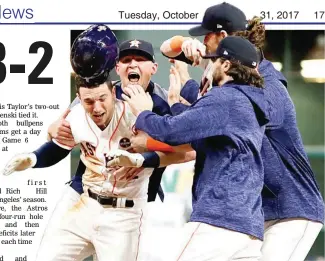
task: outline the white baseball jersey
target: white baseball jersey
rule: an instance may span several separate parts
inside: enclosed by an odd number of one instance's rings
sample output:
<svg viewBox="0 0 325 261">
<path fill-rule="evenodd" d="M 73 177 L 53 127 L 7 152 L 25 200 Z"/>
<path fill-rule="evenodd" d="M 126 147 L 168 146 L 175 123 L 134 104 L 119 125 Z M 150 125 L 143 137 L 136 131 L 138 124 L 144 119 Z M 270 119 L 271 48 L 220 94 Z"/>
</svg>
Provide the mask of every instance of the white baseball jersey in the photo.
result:
<svg viewBox="0 0 325 261">
<path fill-rule="evenodd" d="M 106 164 L 108 160 L 107 155 L 109 151 L 119 149 L 126 150 L 130 149 L 130 140 L 132 133 L 132 128 L 135 122 L 136 118 L 132 113 L 127 103 L 116 99 L 115 110 L 108 126 L 103 131 L 97 126 L 86 112 L 80 103 L 74 106 L 66 119 L 70 124 L 71 129 L 75 142 L 80 145 L 81 151 L 81 161 L 85 164 L 86 168 L 85 172 L 82 177 L 84 191 L 86 192 L 89 188 L 94 192 L 109 196 L 117 196 L 131 198 L 143 198 L 147 197 L 149 178 L 152 173 L 153 169 L 149 168 L 145 169 L 139 173 L 137 178 L 130 181 L 120 180 L 113 174 L 116 168 L 106 168 Z M 60 144 L 54 140 L 55 143 L 64 148 L 68 149 L 72 149 Z"/>
</svg>

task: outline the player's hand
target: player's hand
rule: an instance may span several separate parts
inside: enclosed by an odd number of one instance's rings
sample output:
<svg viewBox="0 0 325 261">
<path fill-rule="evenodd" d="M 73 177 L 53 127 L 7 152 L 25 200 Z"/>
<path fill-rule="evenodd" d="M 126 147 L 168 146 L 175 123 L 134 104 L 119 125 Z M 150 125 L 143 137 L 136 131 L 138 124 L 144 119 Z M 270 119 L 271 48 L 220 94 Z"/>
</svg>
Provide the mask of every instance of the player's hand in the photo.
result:
<svg viewBox="0 0 325 261">
<path fill-rule="evenodd" d="M 106 167 L 122 166 L 127 167 L 137 167 L 137 168 L 141 167 L 144 161 L 144 157 L 139 153 L 131 153 L 127 151 L 121 150 L 115 150 L 110 152 L 106 155 L 111 159 L 107 162 Z"/>
<path fill-rule="evenodd" d="M 148 151 L 147 146 L 147 139 L 149 136 L 148 134 L 142 131 L 137 131 L 137 133 L 136 135 L 132 135 L 131 140 L 130 138 L 132 148 L 135 152 L 140 153 L 146 152 Z"/>
<path fill-rule="evenodd" d="M 182 44 L 182 50 L 185 56 L 192 61 L 193 61 L 193 66 L 195 66 L 199 65 L 202 59 L 202 56 L 204 56 L 206 52 L 206 48 L 205 45 L 198 40 L 196 39 L 186 39 Z"/>
<path fill-rule="evenodd" d="M 144 91 L 144 90 L 141 86 L 137 85 L 128 85 L 128 86 L 124 88 L 124 92 L 128 95 L 122 94 L 122 97 L 129 105 L 133 114 L 137 117 L 142 111 L 149 110 L 151 111 L 153 107 L 153 102 L 151 97 L 149 93 Z"/>
<path fill-rule="evenodd" d="M 168 60 L 173 64 L 174 64 L 175 69 L 177 70 L 180 76 L 181 84 L 183 86 L 185 85 L 187 81 L 191 79 L 191 78 L 188 71 L 188 64 L 184 62 L 172 59 Z"/>
<path fill-rule="evenodd" d="M 180 102 L 185 105 L 190 106 L 191 106 L 191 103 L 190 103 L 185 99 L 181 96 L 180 97 Z"/>
<path fill-rule="evenodd" d="M 174 66 L 171 66 L 169 78 L 170 82 L 169 90 L 168 91 L 168 104 L 171 106 L 176 103 L 180 102 L 181 83 L 180 76 L 178 72 Z"/>
<path fill-rule="evenodd" d="M 32 167 L 35 166 L 35 165 L 37 161 L 36 155 L 33 153 L 22 153 L 24 154 L 19 154 L 14 156 L 6 165 L 2 172 L 2 174 L 6 176 L 11 174 L 16 171 L 22 171 Z"/>
<path fill-rule="evenodd" d="M 142 167 L 138 168 L 134 167 L 121 167 L 112 174 L 118 179 L 116 180 L 125 180 L 129 181 L 135 178 L 144 168 Z"/>
<path fill-rule="evenodd" d="M 48 131 L 49 140 L 54 139 L 55 139 L 61 144 L 66 146 L 73 147 L 76 145 L 71 131 L 70 124 L 69 122 L 65 120 L 71 109 L 67 109 L 60 117 L 59 119 L 54 122 L 49 126 Z"/>
</svg>

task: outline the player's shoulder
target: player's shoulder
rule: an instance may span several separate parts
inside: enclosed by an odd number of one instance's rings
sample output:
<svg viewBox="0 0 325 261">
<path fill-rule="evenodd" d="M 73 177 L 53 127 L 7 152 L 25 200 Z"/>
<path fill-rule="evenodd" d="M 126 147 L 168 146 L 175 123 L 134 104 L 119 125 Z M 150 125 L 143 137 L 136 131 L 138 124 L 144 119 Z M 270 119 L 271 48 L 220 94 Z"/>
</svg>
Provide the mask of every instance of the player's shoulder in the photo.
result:
<svg viewBox="0 0 325 261">
<path fill-rule="evenodd" d="M 136 120 L 136 117 L 132 112 L 131 108 L 127 102 L 123 101 L 118 101 L 122 104 L 125 104 L 123 105 L 124 107 L 124 113 L 123 118 L 125 122 L 126 125 L 130 127 L 132 127 Z"/>
<path fill-rule="evenodd" d="M 69 113 L 66 119 L 69 121 L 76 119 L 80 119 L 81 116 L 82 118 L 85 114 L 84 108 L 82 107 L 81 103 L 79 103 L 75 105 L 71 108 Z"/>
<path fill-rule="evenodd" d="M 151 86 L 152 84 L 152 89 L 153 89 L 152 93 L 158 96 L 162 99 L 166 101 L 168 98 L 168 91 L 162 87 L 158 84 L 154 82 L 150 82 Z M 150 86 L 149 87 L 150 89 Z"/>
<path fill-rule="evenodd" d="M 79 113 L 84 112 L 84 109 L 82 105 L 80 104 L 82 103 L 79 103 L 77 104 L 71 108 L 70 113 L 74 113 L 75 114 Z"/>
</svg>

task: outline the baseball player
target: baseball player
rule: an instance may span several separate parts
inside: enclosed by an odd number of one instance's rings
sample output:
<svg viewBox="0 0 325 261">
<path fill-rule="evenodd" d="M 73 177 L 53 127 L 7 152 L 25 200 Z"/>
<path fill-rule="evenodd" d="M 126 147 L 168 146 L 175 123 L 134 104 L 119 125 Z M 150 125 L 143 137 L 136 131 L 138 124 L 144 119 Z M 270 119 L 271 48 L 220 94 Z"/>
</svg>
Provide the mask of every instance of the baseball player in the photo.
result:
<svg viewBox="0 0 325 261">
<path fill-rule="evenodd" d="M 293 103 L 285 87 L 287 82 L 284 76 L 273 67 L 272 63 L 265 59 L 262 52 L 265 36 L 265 29 L 258 18 L 251 19 L 246 27 L 246 18 L 242 11 L 227 3 L 209 7 L 206 11 L 201 25 L 188 31 L 192 36 L 205 35 L 204 45 L 197 40 L 187 39 L 178 36 L 168 40 L 160 47 L 166 56 L 175 56 L 186 61 L 201 63 L 201 55 L 213 51 L 218 45 L 220 40 L 230 35 L 238 35 L 249 39 L 259 50 L 259 64 L 258 69 L 265 81 L 265 95 L 271 110 L 269 116 L 270 121 L 266 126 L 266 131 L 263 140 L 262 153 L 265 175 L 263 193 L 263 208 L 265 215 L 265 226 L 264 241 L 262 249 L 263 256 L 261 261 L 300 261 L 304 260 L 313 244 L 323 225 L 324 219 L 324 203 L 317 183 L 306 154 L 296 121 L 296 115 Z M 194 98 L 200 91 L 198 86 Z M 192 102 L 196 99 L 187 99 Z M 183 105 L 182 111 L 187 108 Z M 201 85 L 201 90 L 205 91 Z"/>
<path fill-rule="evenodd" d="M 74 106 L 67 117 L 74 139 L 75 144 L 80 144 L 81 150 L 81 159 L 86 168 L 82 178 L 84 192 L 78 202 L 63 215 L 59 228 L 52 234 L 51 247 L 41 251 L 38 255 L 38 260 L 82 260 L 95 250 L 98 260 L 137 260 L 145 206 L 147 201 L 147 190 L 149 179 L 154 167 L 162 166 L 157 156 L 153 161 L 151 157 L 148 162 L 143 156 L 138 158 L 138 167 L 144 167 L 136 176 L 130 176 L 126 172 L 115 175 L 116 170 L 106 166 L 110 159 L 108 155 L 111 150 L 127 150 L 131 148 L 130 139 L 135 118 L 126 103 L 115 98 L 115 91 L 110 80 L 100 83 L 93 80 L 87 81 L 77 75 L 76 86 L 80 103 Z M 9 174 L 13 171 L 26 169 L 26 166 L 34 168 L 39 160 L 37 154 L 32 153 L 17 156 L 9 162 L 5 170 L 5 174 Z M 73 148 L 61 144 L 54 139 L 51 145 L 59 154 L 62 149 L 69 151 Z"/>
<path fill-rule="evenodd" d="M 131 97 L 123 96 L 137 117 L 135 128 L 144 131 L 154 138 L 175 146 L 188 143 L 197 153 L 193 186 L 193 212 L 189 222 L 185 226 L 184 242 L 180 246 L 177 257 L 165 259 L 173 260 L 258 260 L 263 239 L 264 225 L 264 219 L 262 210 L 261 193 L 263 185 L 263 169 L 260 150 L 264 133 L 264 126 L 267 122 L 267 107 L 264 100 L 263 86 L 263 80 L 256 71 L 258 56 L 254 46 L 248 41 L 240 37 L 226 37 L 220 44 L 215 53 L 205 57 L 214 60 L 213 84 L 221 88 L 214 88 L 185 111 L 176 116 L 159 116 L 145 109 L 150 109 L 150 102 L 141 88 L 127 88 L 126 92 Z M 179 80 L 174 80 L 175 76 L 171 75 L 171 89 L 180 89 Z M 178 110 L 179 100 L 175 99 L 171 108 L 173 112 Z"/>
<path fill-rule="evenodd" d="M 120 44 L 120 49 L 118 58 L 118 62 L 116 66 L 116 71 L 122 81 L 115 83 L 116 97 L 122 100 L 123 88 L 131 84 L 134 85 L 141 85 L 150 95 L 154 102 L 153 111 L 160 115 L 171 114 L 170 108 L 167 102 L 167 91 L 158 85 L 158 84 L 151 81 L 151 76 L 157 73 L 158 65 L 155 61 L 153 46 L 148 42 L 135 39 L 126 41 Z M 63 144 L 71 145 L 73 141 L 68 123 L 67 123 L 62 116 L 49 127 L 49 136 L 57 139 Z M 150 179 L 148 190 L 148 201 L 155 201 L 157 192 L 163 202 L 163 192 L 160 186 L 161 178 L 165 168 L 160 168 L 155 170 Z M 80 161 L 76 174 L 72 179 L 70 186 L 79 193 L 82 193 L 81 177 L 85 167 Z M 195 92 L 196 87 L 194 86 L 188 85 L 186 93 L 182 94 L 187 100 L 187 95 L 191 95 L 192 92 Z M 79 75 L 82 71 L 83 63 L 76 63 L 75 70 Z M 76 53 L 82 53 L 83 51 L 81 47 L 80 50 L 76 50 Z M 79 65 L 82 69 L 77 69 Z M 155 150 L 154 146 L 151 150 Z"/>
<path fill-rule="evenodd" d="M 102 60 L 101 57 L 109 57 L 114 56 L 116 49 L 109 50 L 117 46 L 112 46 L 112 43 L 117 42 L 115 37 L 107 27 L 102 25 L 91 27 L 78 37 L 73 46 L 72 51 L 72 64 L 75 70 L 79 75 L 83 75 L 88 81 L 96 77 L 104 77 L 97 72 L 105 71 L 104 78 L 107 70 L 104 66 L 111 68 L 111 61 L 104 61 L 101 63 L 95 63 L 94 60 Z M 128 41 L 121 45 L 121 50 L 119 58 L 124 60 L 122 64 L 127 64 L 126 59 L 135 57 L 136 61 L 133 59 L 130 60 L 132 64 L 128 67 L 132 68 L 132 73 L 138 81 L 132 80 L 133 84 L 139 82 L 148 85 L 148 90 L 153 98 L 157 101 L 153 109 L 158 112 L 162 110 L 167 110 L 168 104 L 163 101 L 159 95 L 159 86 L 150 82 L 145 81 L 149 79 L 147 75 L 154 74 L 157 65 L 153 63 L 153 49 L 150 43 L 137 41 L 134 45 L 134 41 Z M 53 143 L 47 143 L 34 153 L 39 157 L 35 167 L 46 167 L 54 164 L 67 155 L 67 150 L 63 151 L 55 147 Z M 73 190 L 68 188 L 66 192 L 63 196 L 64 202 L 60 201 L 53 215 L 59 217 L 67 209 L 74 205 L 79 198 L 77 193 Z M 43 246 L 39 249 L 47 249 L 48 243 L 52 242 L 52 232 L 55 231 L 55 227 L 50 229 L 48 226 L 47 233 L 43 240 Z M 86 51 L 94 53 L 92 61 L 84 61 L 86 55 L 82 56 Z M 78 173 L 86 172 L 84 164 L 79 164 Z M 81 186 L 80 180 L 81 176 L 76 176 L 78 182 L 74 182 L 74 188 Z M 124 173 L 119 170 L 113 173 L 121 172 L 119 174 L 132 177 L 133 172 Z M 172 160 L 181 162 L 185 159 L 178 157 L 173 157 Z M 127 138 L 122 141 L 123 147 L 130 142 Z M 116 92 L 120 92 L 117 97 L 121 95 L 121 87 L 117 86 Z M 103 47 L 103 38 L 108 42 L 106 48 Z M 88 256 L 93 250 L 91 247 L 88 252 L 82 253 Z M 34 165 L 27 158 L 27 166 Z M 71 146 L 75 145 L 75 141 L 73 141 Z M 125 66 L 125 70 L 131 70 Z M 45 157 L 50 154 L 52 157 Z M 144 63 L 144 68 L 140 65 Z M 36 157 L 31 154 L 32 158 Z M 94 64 L 97 66 L 90 66 Z M 84 68 L 91 68 L 87 70 Z M 143 75 L 144 80 L 141 79 Z M 150 62 L 148 61 L 149 56 Z"/>
</svg>

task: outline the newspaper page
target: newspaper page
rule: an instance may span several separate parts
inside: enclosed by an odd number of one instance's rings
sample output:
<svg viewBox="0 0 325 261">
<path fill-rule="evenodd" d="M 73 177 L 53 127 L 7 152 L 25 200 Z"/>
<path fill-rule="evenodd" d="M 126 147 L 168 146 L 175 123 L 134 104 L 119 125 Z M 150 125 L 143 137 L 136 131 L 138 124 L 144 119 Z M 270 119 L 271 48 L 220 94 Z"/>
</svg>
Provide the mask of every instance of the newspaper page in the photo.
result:
<svg viewBox="0 0 325 261">
<path fill-rule="evenodd" d="M 226 225 L 214 226 L 207 215 L 201 222 L 208 226 L 199 233 L 201 227 L 189 228 L 184 225 L 192 221 L 193 204 L 202 196 L 195 194 L 194 174 L 197 167 L 193 158 L 184 163 L 172 164 L 165 169 L 160 183 L 164 194 L 164 203 L 157 194 L 154 201 L 146 203 L 140 220 L 134 208 L 112 206 L 119 195 L 102 194 L 103 200 L 113 200 L 107 208 L 98 196 L 94 201 L 88 190 L 94 186 L 92 173 L 105 165 L 101 159 L 90 156 L 97 150 L 82 131 L 89 127 L 92 135 L 102 131 L 96 121 L 113 111 L 104 105 L 104 116 L 92 115 L 90 102 L 84 101 L 80 91 L 76 89 L 78 75 L 87 82 L 92 79 L 91 71 L 97 66 L 107 71 L 106 59 L 115 63 L 109 68 L 110 79 L 117 82 L 116 99 L 125 81 L 141 80 L 143 74 L 154 83 L 154 96 L 168 103 L 168 92 L 170 81 L 171 60 L 185 51 L 190 62 L 186 67 L 189 77 L 199 84 L 207 72 L 207 67 L 198 51 L 206 50 L 208 39 L 212 34 L 225 39 L 234 31 L 239 18 L 233 9 L 219 13 L 210 7 L 226 3 L 219 1 L 188 2 L 167 0 L 162 2 L 142 1 L 72 1 L 58 2 L 5 0 L 0 3 L 0 140 L 0 261 L 98 260 L 102 261 L 135 260 L 237 260 L 235 256 L 242 239 L 232 233 L 246 234 Z M 265 221 L 264 238 L 255 239 L 260 242 L 255 256 L 248 253 L 247 260 L 325 261 L 323 220 L 317 219 L 323 217 L 324 177 L 324 117 L 325 49 L 325 7 L 323 1 L 248 1 L 230 0 L 226 2 L 244 13 L 248 21 L 258 16 L 266 31 L 264 45 L 260 47 L 261 53 L 284 78 L 274 76 L 284 84 L 294 108 L 296 124 L 304 147 L 295 150 L 302 159 L 298 165 L 304 175 L 289 178 L 297 186 L 292 188 L 295 199 L 283 209 L 279 207 L 275 216 Z M 117 65 L 120 61 L 125 42 L 130 44 L 127 48 L 139 48 L 145 42 L 153 47 L 144 47 L 145 58 L 137 58 L 138 53 L 132 53 L 130 60 L 122 64 L 133 63 L 133 76 L 123 74 L 123 65 Z M 93 56 L 106 44 L 105 36 L 92 42 L 100 30 L 112 32 L 109 51 L 89 65 L 80 63 L 88 44 Z M 61 122 L 70 122 L 74 144 L 65 146 L 55 139 L 64 128 Z M 290 162 L 299 156 L 288 153 L 285 159 L 280 152 L 276 158 L 292 173 Z M 81 34 L 96 28 L 95 34 L 87 34 L 89 43 L 84 43 L 85 49 L 75 50 Z M 115 174 L 104 175 L 102 167 L 95 183 L 104 186 Z M 291 189 L 287 182 L 274 197 L 280 202 Z M 305 215 L 283 214 L 288 209 L 296 214 L 309 202 L 313 207 L 311 213 L 306 206 Z M 131 135 L 121 136 L 116 146 L 123 149 L 130 140 Z M 94 103 L 103 102 L 91 88 L 85 92 Z M 207 31 L 192 36 L 189 30 L 199 25 Z M 80 193 L 73 188 L 76 172 L 80 174 Z M 150 73 L 138 65 L 144 59 L 151 62 Z M 45 144 L 51 144 L 50 152 L 43 150 L 36 156 L 35 152 Z M 274 179 L 281 184 L 281 170 L 274 169 Z M 189 38 L 200 43 L 186 48 L 184 44 Z M 109 152 L 114 138 L 108 136 L 105 141 Z M 312 188 L 315 193 L 304 194 L 305 185 Z M 294 139 L 289 130 L 284 142 Z M 311 171 L 303 163 L 304 157 L 308 159 Z M 133 182 L 143 180 L 139 174 Z M 260 205 L 257 211 L 267 213 Z M 213 90 L 214 81 L 211 77 L 210 83 Z M 222 220 L 222 213 L 214 218 Z M 277 225 L 273 233 L 266 233 Z M 227 250 L 236 252 L 227 256 Z M 81 161 L 84 169 L 77 168 Z M 114 35 L 117 39 L 117 44 L 112 40 Z M 201 61 L 195 65 L 195 57 Z M 78 95 L 82 102 L 74 100 Z M 132 196 L 126 196 L 133 204 Z M 231 202 L 223 208 L 231 208 Z M 226 230 L 221 233 L 214 228 Z M 78 110 L 87 112 L 78 115 Z M 67 224 L 67 215 L 72 215 Z M 236 210 L 226 218 L 236 214 Z M 222 249 L 214 248 L 220 244 Z M 270 132 L 277 127 L 271 126 Z M 248 39 L 255 45 L 254 39 Z M 211 254 L 205 256 L 202 251 Z"/>
</svg>

